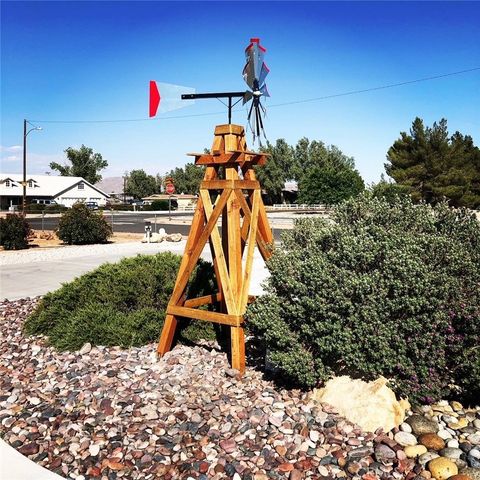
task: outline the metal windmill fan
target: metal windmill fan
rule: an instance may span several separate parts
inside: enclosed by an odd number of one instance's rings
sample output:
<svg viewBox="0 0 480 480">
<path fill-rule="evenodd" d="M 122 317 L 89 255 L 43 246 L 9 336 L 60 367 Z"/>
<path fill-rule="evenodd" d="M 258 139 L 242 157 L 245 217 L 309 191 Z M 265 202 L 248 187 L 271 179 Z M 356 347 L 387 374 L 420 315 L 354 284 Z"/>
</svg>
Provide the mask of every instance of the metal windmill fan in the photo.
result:
<svg viewBox="0 0 480 480">
<path fill-rule="evenodd" d="M 265 81 L 268 74 L 269 70 L 264 61 L 265 48 L 261 46 L 258 38 L 251 38 L 249 46 L 245 49 L 246 59 L 246 64 L 243 70 L 243 77 L 248 86 L 252 90 L 246 92 L 243 97 L 243 104 L 252 101 L 248 115 L 248 120 L 254 136 L 260 137 L 262 131 L 265 136 L 262 118 L 266 112 L 265 108 L 261 103 L 261 97 L 270 97 Z"/>
<path fill-rule="evenodd" d="M 216 98 L 228 98 L 228 123 L 231 123 L 232 108 L 242 100 L 244 105 L 251 101 L 247 119 L 255 139 L 265 134 L 262 117 L 265 116 L 266 111 L 261 102 L 262 97 L 270 97 L 265 81 L 269 71 L 264 61 L 264 57 L 266 50 L 260 43 L 259 38 L 251 38 L 250 43 L 245 50 L 246 62 L 242 74 L 244 79 L 250 90 L 233 92 L 197 93 L 181 93 L 181 99 L 193 101 L 197 99 Z M 156 116 L 158 110 L 164 112 L 180 107 L 177 96 L 179 91 L 195 91 L 191 88 L 150 81 L 150 117 Z M 238 98 L 237 102 L 233 102 L 234 98 Z"/>
</svg>

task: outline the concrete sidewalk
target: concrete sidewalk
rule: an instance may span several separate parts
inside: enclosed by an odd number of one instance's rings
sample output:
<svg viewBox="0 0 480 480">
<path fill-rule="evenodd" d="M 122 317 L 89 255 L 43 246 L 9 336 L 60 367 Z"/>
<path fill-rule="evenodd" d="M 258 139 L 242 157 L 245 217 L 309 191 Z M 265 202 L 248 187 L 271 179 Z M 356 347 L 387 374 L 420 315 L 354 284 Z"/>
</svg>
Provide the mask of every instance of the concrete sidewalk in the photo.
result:
<svg viewBox="0 0 480 480">
<path fill-rule="evenodd" d="M 29 460 L 13 448 L 0 439 L 0 479 L 5 480 L 62 480 L 64 478 L 48 470 Z"/>
<path fill-rule="evenodd" d="M 38 296 L 57 289 L 64 283 L 68 282 L 106 262 L 117 262 L 123 258 L 143 254 L 153 254 L 163 251 L 171 251 L 179 254 L 183 253 L 185 242 L 176 243 L 144 244 L 137 242 L 118 244 L 113 248 L 105 248 L 94 252 L 90 246 L 77 247 L 71 250 L 67 247 L 46 249 L 42 251 L 27 250 L 22 252 L 27 263 L 18 258 L 19 252 L 14 252 L 18 255 L 14 262 L 10 263 L 8 257 L 3 257 L 0 275 L 0 298 L 12 300 L 20 298 Z M 111 245 L 105 245 L 101 247 L 108 247 Z"/>
<path fill-rule="evenodd" d="M 15 252 L 16 258 L 14 262 L 9 262 L 8 257 L 2 258 L 0 276 L 0 298 L 12 300 L 42 295 L 59 288 L 63 283 L 68 282 L 106 262 L 117 262 L 123 258 L 143 254 L 152 254 L 167 251 L 182 255 L 185 247 L 185 241 L 177 243 L 164 242 L 157 244 L 145 244 L 138 242 L 133 242 L 114 246 L 104 245 L 102 249 L 94 252 L 90 246 L 77 247 L 73 249 L 50 249 L 46 252 L 27 250 L 21 253 L 27 259 L 28 263 L 17 257 L 20 252 Z M 261 284 L 268 274 L 258 251 L 256 249 L 254 260 L 250 294 L 255 295 L 262 293 Z M 201 258 L 211 261 L 211 254 L 209 248 L 205 248 Z"/>
</svg>

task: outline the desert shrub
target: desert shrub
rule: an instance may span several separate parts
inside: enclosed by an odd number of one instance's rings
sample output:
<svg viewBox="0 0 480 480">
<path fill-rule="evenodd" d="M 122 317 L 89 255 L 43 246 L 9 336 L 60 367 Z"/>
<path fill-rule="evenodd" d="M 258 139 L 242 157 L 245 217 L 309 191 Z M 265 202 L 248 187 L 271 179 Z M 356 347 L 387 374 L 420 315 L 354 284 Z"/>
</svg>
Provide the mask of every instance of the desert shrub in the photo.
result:
<svg viewBox="0 0 480 480">
<path fill-rule="evenodd" d="M 29 225 L 22 215 L 16 214 L 7 214 L 5 218 L 0 218 L 0 245 L 3 246 L 5 250 L 15 250 L 28 248 L 28 238 L 31 232 Z"/>
<path fill-rule="evenodd" d="M 48 213 L 62 213 L 68 210 L 68 209 L 69 208 L 64 205 L 47 205 L 45 209 L 45 212 Z"/>
<path fill-rule="evenodd" d="M 107 208 L 111 210 L 118 211 L 133 211 L 133 205 L 129 204 L 110 204 Z"/>
<path fill-rule="evenodd" d="M 480 244 L 480 224 L 468 212 L 451 210 L 444 204 L 433 207 L 413 204 L 408 196 L 397 197 L 394 202 L 364 194 L 337 207 L 330 223 L 320 219 L 305 219 L 297 221 L 293 230 L 284 236 L 282 248 L 276 250 L 269 263 L 270 275 L 266 295 L 259 297 L 248 310 L 250 326 L 266 347 L 269 360 L 294 384 L 310 388 L 334 375 L 347 374 L 359 378 L 372 379 L 380 375 L 389 378 L 396 391 L 415 402 L 435 400 L 456 392 L 466 398 L 480 395 Z"/>
<path fill-rule="evenodd" d="M 54 205 L 56 204 L 49 205 L 45 205 L 33 203 L 27 206 L 27 213 L 43 213 L 41 212 L 50 213 L 62 213 L 68 210 L 68 207 L 67 207 L 63 205 Z"/>
<path fill-rule="evenodd" d="M 165 316 L 165 310 L 173 289 L 181 257 L 167 252 L 154 255 L 141 255 L 131 258 L 127 258 L 115 264 L 106 264 L 64 285 L 60 289 L 45 296 L 25 324 L 25 331 L 29 334 L 40 334 L 48 336 L 51 344 L 62 350 L 78 350 L 86 341 L 96 345 L 129 347 L 142 345 L 158 340 Z M 213 267 L 206 262 L 200 262 L 188 286 L 188 295 L 200 296 L 214 291 L 213 274 Z M 212 339 L 216 337 L 210 324 L 200 327 L 195 322 L 181 321 L 180 339 L 195 341 L 201 338 Z"/>
<path fill-rule="evenodd" d="M 29 213 L 41 213 L 44 209 L 45 211 L 45 205 L 43 205 L 35 203 L 30 203 L 32 204 L 28 204 L 26 208 L 28 214 Z"/>
<path fill-rule="evenodd" d="M 84 203 L 77 203 L 70 209 L 62 214 L 56 233 L 59 238 L 66 243 L 72 245 L 105 243 L 112 234 L 112 229 L 108 221 L 103 218 L 102 214 L 92 211 Z"/>
</svg>

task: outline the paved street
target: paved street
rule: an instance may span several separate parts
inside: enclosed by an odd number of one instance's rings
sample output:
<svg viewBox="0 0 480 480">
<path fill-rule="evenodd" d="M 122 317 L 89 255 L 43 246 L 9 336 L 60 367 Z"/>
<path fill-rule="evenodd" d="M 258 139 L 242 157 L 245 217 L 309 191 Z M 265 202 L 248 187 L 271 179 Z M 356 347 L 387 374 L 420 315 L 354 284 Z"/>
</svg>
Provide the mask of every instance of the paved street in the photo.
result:
<svg viewBox="0 0 480 480">
<path fill-rule="evenodd" d="M 163 212 L 156 214 L 149 212 L 114 212 L 114 215 L 108 212 L 103 215 L 112 225 L 115 232 L 143 233 L 146 220 L 151 221 L 154 226 L 156 221 L 156 230 L 164 228 L 167 233 L 180 233 L 186 236 L 189 232 L 191 222 L 192 214 L 181 212 L 173 212 L 169 221 L 168 212 Z M 295 218 L 298 218 L 298 214 L 288 213 L 271 213 L 268 215 L 274 235 L 276 241 L 280 241 L 281 231 L 292 226 Z M 42 220 L 40 215 L 28 216 L 28 221 L 31 227 L 36 230 L 52 230 L 57 228 L 60 215 L 48 215 Z"/>
</svg>

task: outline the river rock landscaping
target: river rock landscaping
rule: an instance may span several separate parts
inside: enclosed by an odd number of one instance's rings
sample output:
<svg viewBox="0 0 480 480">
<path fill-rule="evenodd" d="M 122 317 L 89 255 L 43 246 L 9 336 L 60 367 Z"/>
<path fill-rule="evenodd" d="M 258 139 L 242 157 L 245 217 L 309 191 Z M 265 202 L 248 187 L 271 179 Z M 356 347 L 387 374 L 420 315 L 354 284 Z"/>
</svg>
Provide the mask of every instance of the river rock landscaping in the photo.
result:
<svg viewBox="0 0 480 480">
<path fill-rule="evenodd" d="M 154 345 L 127 349 L 84 346 L 79 352 L 60 352 L 49 346 L 42 337 L 27 337 L 22 332 L 23 323 L 39 299 L 25 299 L 0 303 L 0 437 L 30 459 L 64 477 L 78 480 L 151 479 L 197 478 L 202 479 L 318 479 L 351 478 L 355 479 L 480 480 L 480 407 L 464 408 L 460 403 L 444 401 L 434 405 L 413 408 L 403 424 L 389 432 L 368 433 L 341 417 L 332 406 L 311 401 L 310 396 L 298 390 L 278 389 L 256 369 L 249 368 L 242 379 L 230 368 L 225 354 L 215 348 L 178 346 L 159 361 L 156 357 Z"/>
</svg>

